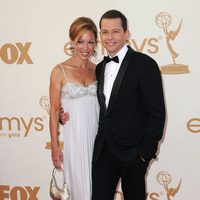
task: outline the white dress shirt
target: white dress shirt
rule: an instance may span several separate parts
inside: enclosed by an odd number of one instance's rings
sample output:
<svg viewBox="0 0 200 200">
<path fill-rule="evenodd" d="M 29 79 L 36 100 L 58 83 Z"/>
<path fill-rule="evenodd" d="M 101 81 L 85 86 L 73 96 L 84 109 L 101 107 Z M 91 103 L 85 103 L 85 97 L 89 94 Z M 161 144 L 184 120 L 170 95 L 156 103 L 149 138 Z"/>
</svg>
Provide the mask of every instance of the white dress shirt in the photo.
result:
<svg viewBox="0 0 200 200">
<path fill-rule="evenodd" d="M 105 97 L 105 103 L 107 108 L 109 103 L 111 93 L 113 86 L 115 80 L 117 75 L 122 62 L 128 50 L 128 47 L 126 45 L 114 56 L 118 56 L 119 60 L 119 63 L 112 61 L 106 64 L 105 68 L 104 77 L 104 92 L 103 90 Z"/>
</svg>

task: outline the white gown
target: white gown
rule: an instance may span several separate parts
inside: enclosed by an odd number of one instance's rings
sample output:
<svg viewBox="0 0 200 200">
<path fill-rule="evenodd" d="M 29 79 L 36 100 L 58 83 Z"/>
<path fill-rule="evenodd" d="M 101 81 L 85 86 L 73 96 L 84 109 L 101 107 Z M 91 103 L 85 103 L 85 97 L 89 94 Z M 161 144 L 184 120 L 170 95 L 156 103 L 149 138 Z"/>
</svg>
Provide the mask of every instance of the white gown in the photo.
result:
<svg viewBox="0 0 200 200">
<path fill-rule="evenodd" d="M 64 165 L 65 179 L 68 184 L 70 192 L 70 200 L 91 200 L 92 187 L 91 170 L 94 141 L 97 133 L 99 113 L 99 106 L 96 94 L 97 84 L 96 81 L 85 87 L 75 83 L 68 83 L 62 87 L 61 96 L 61 103 L 64 111 L 69 113 L 70 117 L 69 121 L 65 124 L 63 129 L 64 147 L 63 153 L 64 155 Z M 62 67 L 66 80 L 67 81 L 66 75 Z"/>
</svg>

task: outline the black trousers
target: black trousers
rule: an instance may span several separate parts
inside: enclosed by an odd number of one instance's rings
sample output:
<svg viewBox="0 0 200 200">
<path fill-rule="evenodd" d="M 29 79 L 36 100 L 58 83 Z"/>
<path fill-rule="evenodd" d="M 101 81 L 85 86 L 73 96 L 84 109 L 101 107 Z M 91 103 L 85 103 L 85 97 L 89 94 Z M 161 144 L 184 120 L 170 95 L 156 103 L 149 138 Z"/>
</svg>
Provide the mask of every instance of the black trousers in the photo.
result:
<svg viewBox="0 0 200 200">
<path fill-rule="evenodd" d="M 143 162 L 139 156 L 134 160 L 130 162 L 124 162 L 116 158 L 116 157 L 111 151 L 107 144 L 105 143 L 99 160 L 93 165 L 92 170 L 92 200 L 113 200 L 115 194 L 116 188 L 120 178 L 121 178 L 121 185 L 124 197 L 124 200 L 145 200 L 146 191 L 145 190 L 145 176 L 148 165 L 148 162 Z"/>
</svg>

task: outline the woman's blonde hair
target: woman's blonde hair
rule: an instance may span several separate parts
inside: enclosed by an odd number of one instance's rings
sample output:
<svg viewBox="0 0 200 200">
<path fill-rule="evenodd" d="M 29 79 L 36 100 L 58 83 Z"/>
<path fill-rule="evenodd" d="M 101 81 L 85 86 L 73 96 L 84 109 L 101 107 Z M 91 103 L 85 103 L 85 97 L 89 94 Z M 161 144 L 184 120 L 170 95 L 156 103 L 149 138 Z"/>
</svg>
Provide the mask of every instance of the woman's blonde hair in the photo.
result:
<svg viewBox="0 0 200 200">
<path fill-rule="evenodd" d="M 94 34 L 95 38 L 95 42 L 97 42 L 97 28 L 94 22 L 90 18 L 86 17 L 80 17 L 76 19 L 71 25 L 69 31 L 69 36 L 72 41 L 74 41 L 78 36 L 83 34 L 86 31 L 92 31 Z"/>
</svg>

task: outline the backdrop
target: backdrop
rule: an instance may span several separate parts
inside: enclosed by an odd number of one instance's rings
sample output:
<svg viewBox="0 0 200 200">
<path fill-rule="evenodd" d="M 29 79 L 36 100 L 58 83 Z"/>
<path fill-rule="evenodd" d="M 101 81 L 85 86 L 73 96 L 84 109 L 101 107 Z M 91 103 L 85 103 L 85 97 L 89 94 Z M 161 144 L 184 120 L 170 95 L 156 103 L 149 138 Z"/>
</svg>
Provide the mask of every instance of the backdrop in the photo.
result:
<svg viewBox="0 0 200 200">
<path fill-rule="evenodd" d="M 92 18 L 97 25 L 102 14 L 109 9 L 120 9 L 128 18 L 131 37 L 129 44 L 136 50 L 147 54 L 154 58 L 159 64 L 163 79 L 167 111 L 167 120 L 164 137 L 160 144 L 158 159 L 151 163 L 147 175 L 147 200 L 195 200 L 199 199 L 200 176 L 199 172 L 200 166 L 199 146 L 200 138 L 200 95 L 199 91 L 200 79 L 200 62 L 199 57 L 200 37 L 199 19 L 200 21 L 199 1 L 195 0 L 186 1 L 176 0 L 150 1 L 142 0 L 138 1 L 134 0 L 103 0 L 99 1 L 87 0 L 68 1 L 64 0 L 0 0 L 0 112 L 0 200 L 28 200 L 49 200 L 49 184 L 53 167 L 49 147 L 50 136 L 49 131 L 49 117 L 48 113 L 49 107 L 48 91 L 50 72 L 55 65 L 69 57 L 68 42 L 68 29 L 73 20 L 80 16 L 87 16 Z M 106 52 L 99 41 L 97 49 L 98 56 L 94 61 L 98 63 Z M 124 200 L 119 186 L 116 193 L 115 200 Z"/>
</svg>

